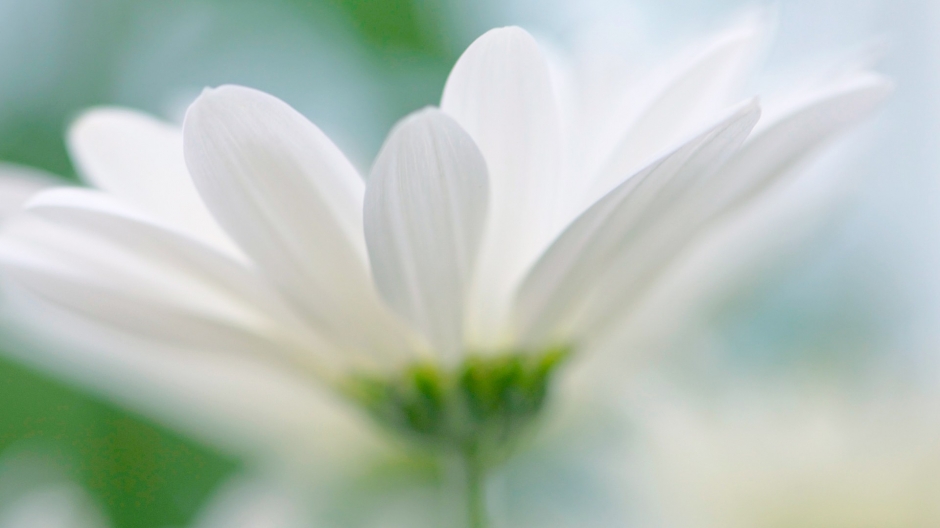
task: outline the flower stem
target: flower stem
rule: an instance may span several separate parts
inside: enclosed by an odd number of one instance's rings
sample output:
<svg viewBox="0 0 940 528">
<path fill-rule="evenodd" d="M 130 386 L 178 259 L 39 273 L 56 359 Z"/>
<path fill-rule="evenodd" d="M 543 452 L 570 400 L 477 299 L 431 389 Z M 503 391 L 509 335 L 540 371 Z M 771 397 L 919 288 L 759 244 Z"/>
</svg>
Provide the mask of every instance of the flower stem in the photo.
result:
<svg viewBox="0 0 940 528">
<path fill-rule="evenodd" d="M 479 451 L 479 447 L 476 442 L 469 442 L 464 448 L 462 453 L 464 465 L 466 502 L 468 517 L 468 528 L 487 528 L 489 524 L 485 504 L 485 472 Z"/>
</svg>

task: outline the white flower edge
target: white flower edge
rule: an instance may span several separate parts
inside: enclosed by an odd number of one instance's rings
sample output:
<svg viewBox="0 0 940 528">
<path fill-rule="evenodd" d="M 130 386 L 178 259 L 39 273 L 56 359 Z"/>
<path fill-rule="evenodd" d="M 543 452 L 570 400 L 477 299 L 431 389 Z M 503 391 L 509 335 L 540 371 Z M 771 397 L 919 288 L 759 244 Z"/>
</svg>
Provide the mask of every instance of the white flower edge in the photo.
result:
<svg viewBox="0 0 940 528">
<path fill-rule="evenodd" d="M 21 206 L 40 190 L 63 184 L 62 179 L 37 169 L 9 163 L 0 163 L 0 225 L 9 218 L 19 213 Z"/>
</svg>

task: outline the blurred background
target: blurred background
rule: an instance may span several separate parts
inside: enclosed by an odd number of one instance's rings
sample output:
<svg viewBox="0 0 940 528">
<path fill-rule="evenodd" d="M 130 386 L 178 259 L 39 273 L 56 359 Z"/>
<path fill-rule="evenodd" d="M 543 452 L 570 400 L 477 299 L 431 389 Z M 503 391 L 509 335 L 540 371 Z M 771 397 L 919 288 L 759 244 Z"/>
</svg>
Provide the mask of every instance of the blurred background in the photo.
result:
<svg viewBox="0 0 940 528">
<path fill-rule="evenodd" d="M 62 134 L 78 112 L 93 105 L 125 105 L 177 121 L 201 88 L 230 82 L 255 87 L 283 98 L 323 128 L 360 167 L 368 167 L 388 128 L 405 113 L 438 101 L 446 75 L 461 51 L 486 28 L 517 23 L 562 48 L 598 35 L 670 52 L 756 3 L 742 0 L 171 0 L 0 0 L 0 160 L 38 168 L 74 181 Z M 878 117 L 840 143 L 813 171 L 835 173 L 837 191 L 821 191 L 811 225 L 773 250 L 747 259 L 701 298 L 702 313 L 680 331 L 648 338 L 647 346 L 671 360 L 670 375 L 704 388 L 727 379 L 785 379 L 864 392 L 893 386 L 918 387 L 929 394 L 940 381 L 940 177 L 940 3 L 932 0 L 781 0 L 768 6 L 776 14 L 776 40 L 767 57 L 767 70 L 789 71 L 824 54 L 852 54 L 870 46 L 881 57 L 878 69 L 898 82 L 895 94 Z M 73 502 L 89 500 L 113 528 L 188 526 L 218 486 L 241 469 L 242 462 L 150 420 L 101 395 L 44 374 L 23 353 L 0 355 L 0 498 L 68 480 L 82 491 L 77 495 L 54 495 L 64 509 L 84 507 Z M 16 525 L 0 515 L 0 527 Z"/>
</svg>

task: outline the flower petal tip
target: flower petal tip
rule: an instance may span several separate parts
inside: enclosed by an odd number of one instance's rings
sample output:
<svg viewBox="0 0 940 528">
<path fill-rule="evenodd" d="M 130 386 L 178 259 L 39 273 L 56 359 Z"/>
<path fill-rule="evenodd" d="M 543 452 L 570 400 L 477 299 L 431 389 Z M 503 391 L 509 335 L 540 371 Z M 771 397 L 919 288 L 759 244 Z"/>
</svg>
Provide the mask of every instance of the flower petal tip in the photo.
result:
<svg viewBox="0 0 940 528">
<path fill-rule="evenodd" d="M 528 42 L 535 42 L 534 37 L 527 31 L 521 27 L 513 25 L 491 29 L 476 39 L 476 42 L 497 43 Z"/>
<path fill-rule="evenodd" d="M 265 94 L 259 90 L 235 84 L 224 84 L 213 87 L 205 86 L 200 94 L 189 107 L 187 114 L 188 116 L 190 110 L 197 108 L 208 103 L 210 104 L 214 103 L 229 102 L 234 98 L 260 94 Z"/>
</svg>

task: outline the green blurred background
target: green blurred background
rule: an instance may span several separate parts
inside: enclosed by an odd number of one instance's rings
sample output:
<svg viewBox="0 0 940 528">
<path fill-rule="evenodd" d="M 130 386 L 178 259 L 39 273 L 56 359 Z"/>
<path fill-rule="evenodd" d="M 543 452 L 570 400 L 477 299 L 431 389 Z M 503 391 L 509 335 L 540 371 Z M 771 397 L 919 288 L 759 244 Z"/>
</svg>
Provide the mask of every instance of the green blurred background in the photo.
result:
<svg viewBox="0 0 940 528">
<path fill-rule="evenodd" d="M 60 175 L 74 176 L 61 138 L 67 124 L 80 110 L 99 104 L 126 105 L 176 119 L 202 86 L 239 82 L 277 93 L 320 123 L 347 127 L 333 132 L 343 138 L 355 137 L 354 151 L 364 146 L 369 158 L 381 139 L 379 131 L 403 113 L 436 101 L 448 70 L 465 42 L 446 36 L 448 26 L 443 2 L 416 0 L 174 0 L 159 2 L 124 0 L 40 0 L 33 2 L 6 0 L 0 4 L 0 41 L 5 45 L 0 60 L 0 159 L 43 168 Z"/>
</svg>

